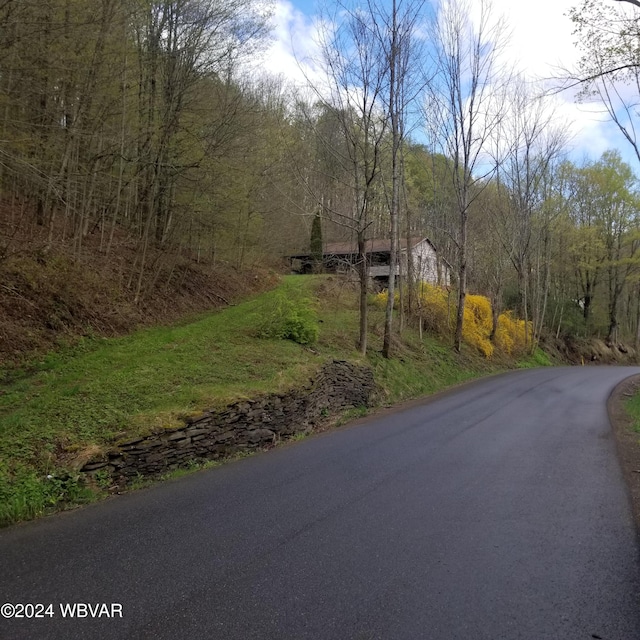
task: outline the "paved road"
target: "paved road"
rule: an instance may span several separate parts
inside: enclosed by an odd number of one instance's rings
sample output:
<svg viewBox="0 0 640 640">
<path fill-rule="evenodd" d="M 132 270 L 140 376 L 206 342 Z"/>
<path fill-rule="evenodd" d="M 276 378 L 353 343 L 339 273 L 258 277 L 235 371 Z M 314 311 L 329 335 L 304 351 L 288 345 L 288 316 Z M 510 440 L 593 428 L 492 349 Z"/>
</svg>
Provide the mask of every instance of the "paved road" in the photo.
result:
<svg viewBox="0 0 640 640">
<path fill-rule="evenodd" d="M 637 540 L 604 404 L 616 383 L 639 369 L 587 367 L 516 372 L 477 383 L 420 406 L 416 405 L 225 466 L 76 511 L 0 532 L 0 602 L 53 603 L 54 618 L 0 621 L 1 639 L 173 639 L 518 640 L 640 639 L 640 576 Z M 123 618 L 62 619 L 59 603 L 121 603 Z"/>
</svg>

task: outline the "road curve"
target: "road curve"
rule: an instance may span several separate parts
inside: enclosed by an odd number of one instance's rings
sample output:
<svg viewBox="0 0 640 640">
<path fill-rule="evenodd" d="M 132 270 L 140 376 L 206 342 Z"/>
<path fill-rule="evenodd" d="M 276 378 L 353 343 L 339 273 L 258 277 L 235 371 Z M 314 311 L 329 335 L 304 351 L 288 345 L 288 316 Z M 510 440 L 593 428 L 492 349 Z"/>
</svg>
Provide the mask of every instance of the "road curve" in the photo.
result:
<svg viewBox="0 0 640 640">
<path fill-rule="evenodd" d="M 640 639 L 640 579 L 638 543 L 604 402 L 617 383 L 640 369 L 620 367 L 578 367 L 519 371 L 474 383 L 432 401 L 382 415 L 263 454 L 85 508 L 0 531 L 0 602 L 53 604 L 53 616 L 40 619 L 0 619 L 0 639 L 172 639 L 519 640 L 636 640 Z M 122 604 L 122 617 L 81 618 L 62 618 L 60 603 Z"/>
</svg>

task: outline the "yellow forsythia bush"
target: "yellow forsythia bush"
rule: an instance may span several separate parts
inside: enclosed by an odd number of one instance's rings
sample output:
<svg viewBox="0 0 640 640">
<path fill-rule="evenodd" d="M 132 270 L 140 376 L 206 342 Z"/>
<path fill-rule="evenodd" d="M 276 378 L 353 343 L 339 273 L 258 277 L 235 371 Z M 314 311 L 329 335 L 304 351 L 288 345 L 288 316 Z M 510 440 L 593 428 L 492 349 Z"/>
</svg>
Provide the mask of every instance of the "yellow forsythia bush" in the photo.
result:
<svg viewBox="0 0 640 640">
<path fill-rule="evenodd" d="M 442 336 L 448 336 L 455 326 L 456 308 L 455 300 L 454 296 L 443 289 L 426 283 L 420 283 L 418 291 L 424 325 L 427 329 Z"/>
<path fill-rule="evenodd" d="M 523 320 L 516 318 L 510 310 L 501 314 L 498 319 L 498 323 L 494 342 L 499 349 L 504 352 L 511 355 L 516 354 L 525 350 L 527 343 L 527 331 L 529 340 L 531 339 L 531 322 L 527 323 Z"/>
<path fill-rule="evenodd" d="M 492 312 L 490 301 L 484 296 L 468 294 L 466 297 L 463 322 L 463 340 L 470 345 L 475 347 L 487 357 L 492 357 L 494 350 L 494 346 L 490 339 L 493 325 Z"/>
<path fill-rule="evenodd" d="M 531 338 L 531 325 L 517 318 L 509 311 L 500 314 L 493 342 L 490 338 L 493 327 L 493 318 L 490 300 L 484 296 L 468 294 L 466 298 L 463 322 L 463 341 L 476 348 L 489 359 L 496 351 L 512 355 L 524 351 L 527 343 L 527 330 Z M 421 282 L 418 286 L 418 299 L 421 306 L 421 316 L 426 329 L 443 337 L 451 337 L 455 328 L 457 309 L 457 299 L 455 294 L 439 287 Z M 382 309 L 386 306 L 387 292 L 383 291 L 374 297 L 374 303 Z M 399 302 L 396 297 L 396 307 Z"/>
<path fill-rule="evenodd" d="M 388 291 L 386 289 L 374 295 L 372 300 L 374 305 L 381 309 L 385 309 L 386 307 L 388 296 Z M 394 308 L 398 308 L 400 297 L 397 289 L 394 293 Z"/>
</svg>

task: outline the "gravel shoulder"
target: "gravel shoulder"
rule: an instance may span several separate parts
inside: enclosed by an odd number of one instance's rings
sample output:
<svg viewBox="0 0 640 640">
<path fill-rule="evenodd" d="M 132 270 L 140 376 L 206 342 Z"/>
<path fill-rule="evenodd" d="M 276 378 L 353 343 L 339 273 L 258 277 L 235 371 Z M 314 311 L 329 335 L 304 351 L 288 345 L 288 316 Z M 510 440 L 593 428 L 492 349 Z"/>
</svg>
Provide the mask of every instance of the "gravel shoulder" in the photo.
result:
<svg viewBox="0 0 640 640">
<path fill-rule="evenodd" d="M 640 374 L 624 380 L 618 384 L 610 396 L 608 402 L 608 411 L 615 438 L 620 461 L 629 492 L 636 526 L 640 533 L 640 434 L 634 431 L 632 426 L 633 420 L 625 407 L 625 402 L 631 397 L 640 392 Z"/>
</svg>

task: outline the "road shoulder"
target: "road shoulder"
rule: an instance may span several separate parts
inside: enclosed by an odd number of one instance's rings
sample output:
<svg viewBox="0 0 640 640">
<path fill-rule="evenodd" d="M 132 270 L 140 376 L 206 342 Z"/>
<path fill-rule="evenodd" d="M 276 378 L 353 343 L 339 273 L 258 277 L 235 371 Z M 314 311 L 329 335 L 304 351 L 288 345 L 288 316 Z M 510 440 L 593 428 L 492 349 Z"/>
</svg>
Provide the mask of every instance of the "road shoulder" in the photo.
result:
<svg viewBox="0 0 640 640">
<path fill-rule="evenodd" d="M 640 532 L 640 435 L 633 430 L 633 419 L 626 409 L 625 404 L 628 399 L 640 392 L 640 375 L 636 375 L 622 381 L 613 391 L 609 398 L 607 407 L 612 428 L 615 438 L 619 458 L 632 503 L 632 508 L 637 530 Z"/>
</svg>

